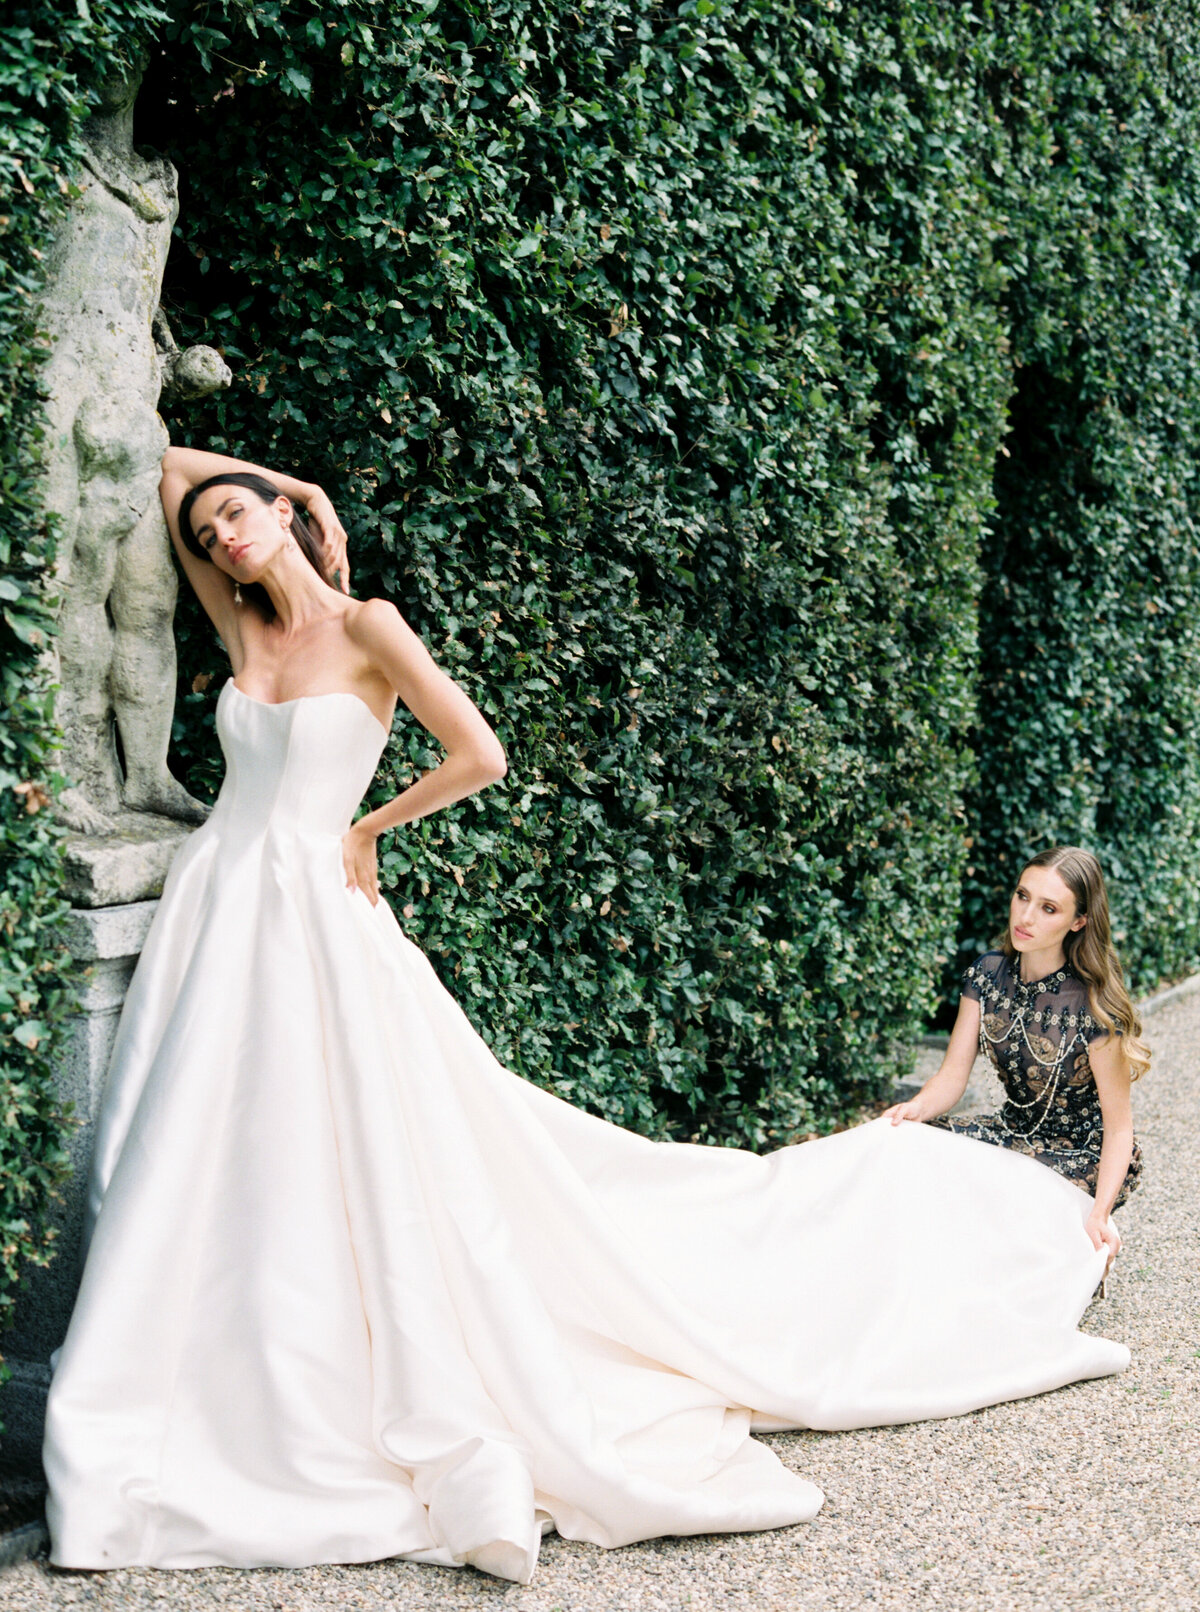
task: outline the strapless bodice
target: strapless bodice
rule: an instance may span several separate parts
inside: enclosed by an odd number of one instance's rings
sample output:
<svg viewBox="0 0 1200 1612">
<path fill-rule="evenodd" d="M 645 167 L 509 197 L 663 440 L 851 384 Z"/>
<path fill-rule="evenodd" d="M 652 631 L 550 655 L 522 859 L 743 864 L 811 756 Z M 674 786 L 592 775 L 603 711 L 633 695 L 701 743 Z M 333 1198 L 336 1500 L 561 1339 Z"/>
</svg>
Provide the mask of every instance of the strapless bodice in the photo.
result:
<svg viewBox="0 0 1200 1612">
<path fill-rule="evenodd" d="M 287 826 L 305 833 L 343 835 L 355 811 L 370 783 L 389 735 L 361 698 L 347 691 L 309 695 L 276 704 L 255 700 L 229 680 L 222 690 L 217 707 L 217 730 L 228 768 L 210 823 L 217 831 L 249 835 Z"/>
</svg>

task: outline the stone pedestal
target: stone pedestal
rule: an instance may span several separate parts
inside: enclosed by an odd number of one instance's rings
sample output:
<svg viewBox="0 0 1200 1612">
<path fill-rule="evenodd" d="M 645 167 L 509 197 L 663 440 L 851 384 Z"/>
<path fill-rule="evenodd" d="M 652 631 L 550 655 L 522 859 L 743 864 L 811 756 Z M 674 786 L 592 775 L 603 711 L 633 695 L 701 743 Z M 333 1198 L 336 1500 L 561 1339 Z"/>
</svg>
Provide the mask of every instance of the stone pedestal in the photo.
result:
<svg viewBox="0 0 1200 1612">
<path fill-rule="evenodd" d="M 101 834 L 70 834 L 66 837 L 64 894 L 74 907 L 88 909 L 120 909 L 159 895 L 174 856 L 191 830 L 187 825 L 171 818 L 140 812 L 114 813 L 108 831 Z M 75 951 L 75 939 L 88 946 L 82 930 L 73 928 L 67 943 L 76 957 L 92 960 L 106 954 Z"/>
<path fill-rule="evenodd" d="M 70 1140 L 72 1176 L 64 1185 L 54 1221 L 58 1229 L 57 1253 L 47 1268 L 33 1268 L 17 1297 L 16 1325 L 3 1338 L 3 1352 L 12 1377 L 0 1390 L 0 1420 L 3 1424 L 3 1461 L 6 1468 L 38 1467 L 51 1354 L 63 1341 L 77 1289 L 80 1269 L 80 1246 L 95 1122 L 122 1004 L 158 901 L 140 900 L 128 904 L 72 909 L 64 938 L 82 976 L 80 1011 L 73 1021 L 58 1067 L 58 1086 L 64 1102 L 72 1103 L 76 1124 Z M 100 851 L 101 873 L 107 861 L 122 865 L 121 847 Z M 174 824 L 173 851 L 187 831 Z"/>
</svg>

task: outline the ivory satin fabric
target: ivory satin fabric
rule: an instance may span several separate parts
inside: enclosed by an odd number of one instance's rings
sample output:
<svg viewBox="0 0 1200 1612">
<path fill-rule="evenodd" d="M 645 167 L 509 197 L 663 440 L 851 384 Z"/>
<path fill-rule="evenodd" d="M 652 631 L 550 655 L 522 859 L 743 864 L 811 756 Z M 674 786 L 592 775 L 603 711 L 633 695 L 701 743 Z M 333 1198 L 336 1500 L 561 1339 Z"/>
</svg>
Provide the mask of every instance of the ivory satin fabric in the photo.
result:
<svg viewBox="0 0 1200 1612">
<path fill-rule="evenodd" d="M 385 905 L 345 890 L 339 840 L 371 778 L 387 735 L 365 705 L 349 693 L 264 705 L 227 683 L 218 710 L 229 771 L 215 812 L 177 857 L 125 1006 L 99 1130 L 90 1207 L 95 1224 L 78 1302 L 52 1383 L 45 1450 L 54 1563 L 77 1568 L 303 1565 L 398 1556 L 529 1580 L 545 1529 L 612 1547 L 654 1536 L 765 1529 L 812 1519 L 823 1497 L 750 1434 L 753 1427 L 842 1429 L 953 1415 L 1124 1368 L 1125 1347 L 1075 1330 L 1104 1265 L 1085 1234 L 1086 1195 L 1034 1160 L 919 1125 L 876 1123 L 769 1155 L 651 1142 L 582 1113 L 501 1068 Z"/>
</svg>

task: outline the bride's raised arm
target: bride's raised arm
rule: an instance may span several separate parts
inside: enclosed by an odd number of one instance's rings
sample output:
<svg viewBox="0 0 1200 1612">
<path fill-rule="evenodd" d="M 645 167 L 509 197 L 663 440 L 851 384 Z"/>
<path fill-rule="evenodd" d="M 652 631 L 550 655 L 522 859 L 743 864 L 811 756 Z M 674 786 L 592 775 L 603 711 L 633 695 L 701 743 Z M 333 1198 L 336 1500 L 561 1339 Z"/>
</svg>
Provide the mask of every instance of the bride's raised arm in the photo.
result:
<svg viewBox="0 0 1200 1612">
<path fill-rule="evenodd" d="M 272 483 L 289 502 L 303 510 L 310 525 L 316 527 L 322 546 L 322 558 L 329 577 L 337 576 L 342 593 L 350 593 L 346 534 L 326 493 L 317 485 L 234 457 L 192 448 L 171 446 L 163 456 L 160 496 L 176 557 L 203 606 L 226 645 L 238 633 L 232 579 L 191 552 L 184 541 L 179 518 L 182 501 L 191 489 L 224 473 L 250 473 Z"/>
</svg>

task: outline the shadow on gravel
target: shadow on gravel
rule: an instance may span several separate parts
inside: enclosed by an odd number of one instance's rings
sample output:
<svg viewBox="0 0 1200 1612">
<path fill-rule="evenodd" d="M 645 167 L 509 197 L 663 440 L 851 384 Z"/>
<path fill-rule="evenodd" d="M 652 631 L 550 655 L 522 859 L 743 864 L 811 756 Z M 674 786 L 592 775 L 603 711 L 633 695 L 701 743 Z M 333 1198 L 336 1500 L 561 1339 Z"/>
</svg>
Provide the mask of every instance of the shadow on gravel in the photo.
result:
<svg viewBox="0 0 1200 1612">
<path fill-rule="evenodd" d="M 0 1568 L 30 1559 L 44 1552 L 48 1547 L 48 1535 L 45 1520 L 46 1487 L 43 1475 L 17 1471 L 0 1464 Z"/>
</svg>

